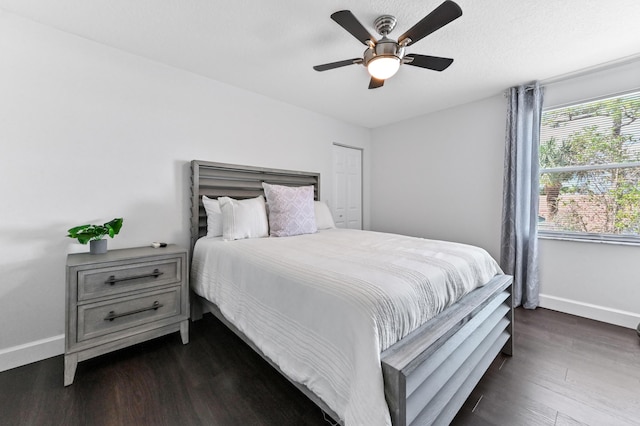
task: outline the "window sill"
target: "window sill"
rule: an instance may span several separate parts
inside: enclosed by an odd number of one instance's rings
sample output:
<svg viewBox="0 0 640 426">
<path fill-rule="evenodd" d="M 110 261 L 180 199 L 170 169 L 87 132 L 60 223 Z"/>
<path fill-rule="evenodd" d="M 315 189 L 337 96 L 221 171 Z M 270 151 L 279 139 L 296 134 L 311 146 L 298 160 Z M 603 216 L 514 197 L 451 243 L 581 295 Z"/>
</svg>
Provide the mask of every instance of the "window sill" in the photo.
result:
<svg viewBox="0 0 640 426">
<path fill-rule="evenodd" d="M 558 235 L 539 232 L 538 235 L 538 239 L 550 240 L 565 241 L 586 243 L 607 244 L 616 245 L 635 246 L 640 247 L 640 239 L 636 240 L 607 238 L 598 236 L 574 236 L 563 234 Z"/>
</svg>

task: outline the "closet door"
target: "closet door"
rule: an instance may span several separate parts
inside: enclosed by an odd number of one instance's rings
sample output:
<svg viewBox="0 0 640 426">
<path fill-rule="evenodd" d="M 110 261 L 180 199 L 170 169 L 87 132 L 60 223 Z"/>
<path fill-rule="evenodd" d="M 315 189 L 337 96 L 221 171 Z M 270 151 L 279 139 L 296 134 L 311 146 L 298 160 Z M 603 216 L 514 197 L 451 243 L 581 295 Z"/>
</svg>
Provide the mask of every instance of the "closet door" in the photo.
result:
<svg viewBox="0 0 640 426">
<path fill-rule="evenodd" d="M 332 212 L 336 226 L 340 228 L 358 229 L 362 229 L 362 150 L 338 145 L 333 145 L 333 179 L 334 185 L 333 189 Z"/>
</svg>

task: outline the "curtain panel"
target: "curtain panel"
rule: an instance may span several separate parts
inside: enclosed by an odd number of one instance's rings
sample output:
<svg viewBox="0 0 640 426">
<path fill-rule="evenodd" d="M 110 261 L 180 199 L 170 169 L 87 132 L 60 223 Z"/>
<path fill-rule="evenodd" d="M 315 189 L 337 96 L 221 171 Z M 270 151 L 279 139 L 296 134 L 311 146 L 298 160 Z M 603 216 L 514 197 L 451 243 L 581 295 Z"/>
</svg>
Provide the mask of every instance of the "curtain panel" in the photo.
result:
<svg viewBox="0 0 640 426">
<path fill-rule="evenodd" d="M 500 265 L 505 273 L 514 276 L 513 290 L 514 294 L 513 305 L 531 309 L 538 307 L 539 297 L 538 244 L 537 236 L 538 216 L 539 171 L 539 142 L 543 95 L 543 89 L 537 83 L 510 88 L 508 92 L 508 103 L 504 171 L 501 248 Z"/>
</svg>

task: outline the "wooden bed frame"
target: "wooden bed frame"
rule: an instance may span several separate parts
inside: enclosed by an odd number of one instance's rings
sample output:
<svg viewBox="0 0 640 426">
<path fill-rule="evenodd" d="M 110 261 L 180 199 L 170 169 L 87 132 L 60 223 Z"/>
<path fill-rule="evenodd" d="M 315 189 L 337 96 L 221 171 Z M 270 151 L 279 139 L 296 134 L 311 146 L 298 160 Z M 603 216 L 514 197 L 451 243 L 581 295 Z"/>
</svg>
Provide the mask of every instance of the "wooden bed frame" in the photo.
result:
<svg viewBox="0 0 640 426">
<path fill-rule="evenodd" d="M 513 336 L 512 277 L 501 274 L 467 295 L 416 330 L 383 352 L 381 358 L 386 398 L 394 426 L 416 425 L 449 424 L 499 352 L 509 355 L 513 354 Z M 319 196 L 320 174 L 217 163 L 193 160 L 192 165 L 192 193 L 191 250 L 199 237 L 206 235 L 206 214 L 201 202 L 202 194 L 212 198 L 227 196 L 239 199 L 255 197 L 263 193 L 262 182 L 293 186 L 314 185 L 316 200 Z M 338 420 L 339 416 L 305 386 L 290 379 L 241 332 L 223 316 L 216 305 L 196 295 L 192 300 L 192 320 L 198 319 L 205 310 L 211 312 L 331 417 Z"/>
</svg>

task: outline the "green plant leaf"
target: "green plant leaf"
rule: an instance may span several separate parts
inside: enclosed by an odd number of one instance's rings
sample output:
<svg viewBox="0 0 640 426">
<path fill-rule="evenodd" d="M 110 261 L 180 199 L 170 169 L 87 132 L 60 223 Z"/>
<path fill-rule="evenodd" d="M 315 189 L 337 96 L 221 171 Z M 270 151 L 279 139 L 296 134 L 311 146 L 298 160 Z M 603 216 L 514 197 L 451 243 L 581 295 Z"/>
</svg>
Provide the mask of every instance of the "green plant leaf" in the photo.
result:
<svg viewBox="0 0 640 426">
<path fill-rule="evenodd" d="M 83 225 L 74 227 L 68 230 L 68 237 L 75 238 L 76 238 L 78 233 L 83 231 L 87 228 L 91 226 L 91 225 L 86 224 L 88 225 Z"/>
<path fill-rule="evenodd" d="M 123 220 L 123 218 L 116 218 L 104 224 L 104 226 L 108 229 L 108 233 L 111 238 L 112 238 L 117 234 L 118 234 L 122 226 Z"/>
<path fill-rule="evenodd" d="M 81 234 L 77 236 L 78 241 L 82 244 L 86 244 L 91 240 L 91 236 L 89 235 L 83 235 Z"/>
</svg>

